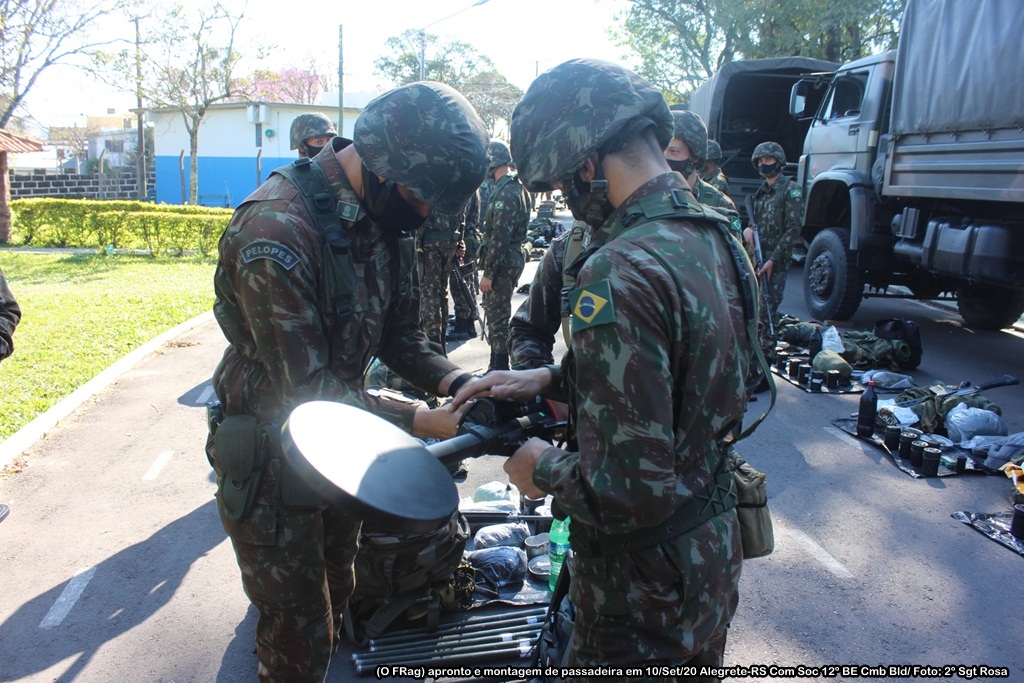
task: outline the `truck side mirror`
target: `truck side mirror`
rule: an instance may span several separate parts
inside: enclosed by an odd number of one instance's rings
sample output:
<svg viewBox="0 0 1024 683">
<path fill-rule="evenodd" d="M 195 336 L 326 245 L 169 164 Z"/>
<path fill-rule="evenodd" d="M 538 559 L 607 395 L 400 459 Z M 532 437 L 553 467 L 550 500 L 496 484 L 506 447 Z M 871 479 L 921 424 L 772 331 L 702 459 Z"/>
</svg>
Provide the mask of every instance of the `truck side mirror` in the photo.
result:
<svg viewBox="0 0 1024 683">
<path fill-rule="evenodd" d="M 810 94 L 811 82 L 804 80 L 800 80 L 793 85 L 791 89 L 789 105 L 789 112 L 792 117 L 799 119 L 804 118 L 806 113 L 809 92 Z"/>
</svg>

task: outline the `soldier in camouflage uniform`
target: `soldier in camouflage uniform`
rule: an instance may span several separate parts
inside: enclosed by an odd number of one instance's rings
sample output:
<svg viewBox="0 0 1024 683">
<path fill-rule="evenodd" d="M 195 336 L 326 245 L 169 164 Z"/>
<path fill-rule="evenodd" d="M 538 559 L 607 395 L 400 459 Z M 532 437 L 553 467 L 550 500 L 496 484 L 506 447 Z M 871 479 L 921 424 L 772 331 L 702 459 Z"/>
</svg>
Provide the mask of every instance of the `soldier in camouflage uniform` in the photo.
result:
<svg viewBox="0 0 1024 683">
<path fill-rule="evenodd" d="M 13 337 L 14 331 L 21 318 L 21 310 L 9 288 L 2 270 L 0 270 L 0 360 L 7 358 L 14 351 Z"/>
<path fill-rule="evenodd" d="M 755 147 L 751 162 L 765 180 L 753 196 L 754 221 L 757 225 L 763 259 L 763 263 L 759 264 L 758 277 L 768 278 L 768 294 L 771 311 L 775 318 L 773 322 L 777 328 L 780 314 L 779 309 L 783 296 L 794 244 L 800 237 L 803 213 L 803 195 L 798 183 L 781 174 L 786 162 L 785 154 L 781 146 L 774 142 L 764 142 Z M 774 363 L 776 339 L 771 335 L 766 322 L 762 321 L 761 330 L 761 345 L 769 364 Z M 748 225 L 743 234 L 748 251 L 754 261 L 754 232 Z"/>
<path fill-rule="evenodd" d="M 487 336 L 491 351 L 488 370 L 509 370 L 508 336 L 512 296 L 525 266 L 522 244 L 528 228 L 530 211 L 529 197 L 511 166 L 512 158 L 507 145 L 499 140 L 492 140 L 488 149 L 490 157 L 489 174 L 493 180 L 488 202 L 483 212 L 484 243 L 481 249 L 482 253 L 480 288 L 483 295 L 483 305 L 487 328 Z"/>
<path fill-rule="evenodd" d="M 297 116 L 293 121 L 290 128 L 290 145 L 292 150 L 298 150 L 299 158 L 311 158 L 317 155 L 320 151 L 337 132 L 334 125 L 326 115 L 319 113 L 308 113 Z"/>
<path fill-rule="evenodd" d="M 577 609 L 569 666 L 686 662 L 697 666 L 721 664 L 727 627 L 738 602 L 737 587 L 741 569 L 741 544 L 731 479 L 724 471 L 727 436 L 741 423 L 747 400 L 744 383 L 753 349 L 747 330 L 756 317 L 753 269 L 725 219 L 695 202 L 687 184 L 669 169 L 662 152 L 671 137 L 673 119 L 658 89 L 620 66 L 599 60 L 571 60 L 538 77 L 512 114 L 511 141 L 526 186 L 531 190 L 562 189 L 575 213 L 596 228 L 588 247 L 571 267 L 580 269 L 569 301 L 573 312 L 571 349 L 562 366 L 493 373 L 471 380 L 456 396 L 453 406 L 479 393 L 515 398 L 568 390 L 579 452 L 569 452 L 532 438 L 505 463 L 512 482 L 528 497 L 552 493 L 559 507 L 571 517 L 570 540 L 575 556 L 569 593 Z M 646 676 L 636 680 L 672 680 L 664 676 Z"/>
<path fill-rule="evenodd" d="M 451 294 L 454 304 L 455 319 L 453 325 L 448 328 L 446 339 L 450 341 L 458 341 L 474 338 L 476 334 L 475 321 L 479 316 L 475 299 L 479 291 L 476 262 L 478 256 L 480 240 L 479 231 L 480 209 L 479 190 L 471 196 L 466 209 L 461 241 L 456 252 L 456 261 L 458 269 L 452 269 L 449 277 Z M 464 280 L 469 293 L 468 298 L 458 279 Z"/>
<path fill-rule="evenodd" d="M 276 173 L 242 203 L 221 238 L 215 277 L 215 315 L 229 344 L 212 380 L 226 416 L 206 450 L 222 482 L 229 453 L 221 437 L 256 418 L 264 448 L 248 447 L 250 470 L 256 453 L 266 453 L 254 505 L 236 515 L 227 506 L 228 486 L 218 488 L 218 506 L 224 528 L 232 541 L 246 594 L 259 611 L 256 638 L 260 681 L 322 681 L 339 640 L 340 617 L 353 590 L 353 564 L 360 522 L 301 488 L 283 457 L 279 442 L 281 425 L 293 408 L 310 400 L 340 401 L 381 414 L 420 438 L 453 436 L 459 415 L 448 408 L 433 410 L 402 403 L 380 401 L 364 392 L 361 378 L 375 355 L 403 376 L 438 395 L 452 393 L 471 376 L 432 350 L 419 326 L 418 305 L 411 281 L 413 250 L 411 235 L 429 212 L 459 213 L 485 174 L 487 137 L 484 125 L 468 101 L 450 87 L 435 83 L 412 83 L 384 94 L 369 103 L 354 124 L 354 142 L 335 137 L 312 161 L 300 160 L 291 169 L 321 169 L 335 201 L 327 209 L 333 223 L 318 226 L 295 184 Z M 246 487 L 253 476 L 247 475 L 235 483 Z"/>
<path fill-rule="evenodd" d="M 674 131 L 673 137 L 665 151 L 665 157 L 671 169 L 681 173 L 693 192 L 698 202 L 716 210 L 729 218 L 734 229 L 739 232 L 741 224 L 735 205 L 730 198 L 700 178 L 698 171 L 703 165 L 707 154 L 708 140 L 706 125 L 698 114 L 688 111 L 673 111 Z"/>
<path fill-rule="evenodd" d="M 417 254 L 420 295 L 420 321 L 422 329 L 439 353 L 445 353 L 444 337 L 448 314 L 448 284 L 462 237 L 464 214 L 448 215 L 432 213 L 417 233 Z"/>
<path fill-rule="evenodd" d="M 708 155 L 701 176 L 703 180 L 713 186 L 723 194 L 728 196 L 729 192 L 729 185 L 727 177 L 722 172 L 719 164 L 722 158 L 722 151 L 718 142 L 713 140 L 708 140 Z"/>
</svg>

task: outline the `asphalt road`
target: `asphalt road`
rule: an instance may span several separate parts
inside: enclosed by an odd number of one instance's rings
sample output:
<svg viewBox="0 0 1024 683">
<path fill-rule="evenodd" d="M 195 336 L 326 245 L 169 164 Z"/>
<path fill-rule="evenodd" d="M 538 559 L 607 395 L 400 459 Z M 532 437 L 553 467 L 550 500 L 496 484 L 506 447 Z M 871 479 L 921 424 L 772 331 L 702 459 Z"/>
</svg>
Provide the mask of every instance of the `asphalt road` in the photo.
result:
<svg viewBox="0 0 1024 683">
<path fill-rule="evenodd" d="M 215 512 L 213 475 L 202 451 L 205 435 L 203 403 L 209 395 L 209 377 L 225 346 L 219 328 L 209 322 L 167 344 L 80 408 L 26 453 L 24 470 L 0 479 L 0 498 L 12 511 L 0 527 L 0 681 L 249 681 L 255 679 L 254 614 L 242 592 L 234 557 Z M 745 680 L 775 680 L 790 672 L 766 667 L 819 667 L 817 679 L 885 678 L 901 672 L 822 668 L 833 667 L 937 666 L 938 671 L 917 671 L 919 678 L 944 678 L 941 667 L 954 666 L 954 679 L 1001 680 L 967 667 L 1007 667 L 1010 680 L 1024 680 L 1024 654 L 1018 644 L 1024 625 L 1018 594 L 1022 558 L 950 517 L 957 510 L 993 512 L 1009 509 L 1010 484 L 1004 477 L 974 475 L 914 480 L 897 469 L 880 452 L 837 431 L 829 421 L 856 411 L 857 396 L 810 395 L 780 382 L 778 404 L 771 416 L 740 449 L 767 476 L 776 536 L 774 555 L 744 563 L 739 610 L 731 628 L 726 664 L 757 668 Z M 1024 375 L 1024 334 L 1018 331 L 978 332 L 963 328 L 956 314 L 910 301 L 868 300 L 853 322 L 869 330 L 876 319 L 898 315 L 920 322 L 924 347 L 923 363 L 914 376 L 918 383 L 984 381 L 1006 373 Z M 1011 432 L 1024 431 L 1024 387 L 992 390 Z M 497 457 L 473 460 L 470 479 L 460 487 L 464 496 L 482 482 L 504 479 Z M 484 369 L 489 351 L 479 338 L 452 348 L 451 357 L 471 370 Z M 783 311 L 805 318 L 798 267 L 791 271 Z M 358 680 L 344 656 L 331 667 L 330 681 Z M 751 411 L 765 409 L 764 397 L 751 404 Z"/>
</svg>

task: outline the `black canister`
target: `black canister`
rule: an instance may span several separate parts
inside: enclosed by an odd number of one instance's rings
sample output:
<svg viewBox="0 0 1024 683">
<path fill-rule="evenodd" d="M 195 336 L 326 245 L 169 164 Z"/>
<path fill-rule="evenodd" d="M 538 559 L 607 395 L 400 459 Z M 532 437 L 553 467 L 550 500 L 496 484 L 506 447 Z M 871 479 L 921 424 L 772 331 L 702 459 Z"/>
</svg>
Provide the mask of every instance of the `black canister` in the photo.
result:
<svg viewBox="0 0 1024 683">
<path fill-rule="evenodd" d="M 911 443 L 910 456 L 911 464 L 916 467 L 921 467 L 924 450 L 930 445 L 925 441 L 918 439 Z"/>
<path fill-rule="evenodd" d="M 821 393 L 823 384 L 823 379 L 819 378 L 814 378 L 812 373 L 810 381 L 810 391 L 813 393 Z"/>
<path fill-rule="evenodd" d="M 777 370 L 781 373 L 786 372 L 790 356 L 789 352 L 783 351 L 778 351 L 776 359 L 776 366 Z"/>
<path fill-rule="evenodd" d="M 797 379 L 799 372 L 799 368 L 801 364 L 801 360 L 797 358 L 790 358 L 788 362 L 787 370 L 787 374 L 790 378 Z"/>
<path fill-rule="evenodd" d="M 836 391 L 839 389 L 841 381 L 841 374 L 839 370 L 830 370 L 826 372 L 826 378 L 825 387 L 832 391 Z"/>
<path fill-rule="evenodd" d="M 812 363 L 812 368 L 810 377 L 811 381 L 816 379 L 821 380 L 824 384 L 825 377 L 825 373 L 820 370 L 814 369 Z"/>
<path fill-rule="evenodd" d="M 901 459 L 909 460 L 911 456 L 911 445 L 918 438 L 919 434 L 916 430 L 905 430 L 901 432 L 899 446 L 899 454 Z"/>
<path fill-rule="evenodd" d="M 900 445 L 900 437 L 903 430 L 901 426 L 897 425 L 890 425 L 885 428 L 884 437 L 884 444 L 890 452 L 896 452 Z"/>
<path fill-rule="evenodd" d="M 1013 514 L 1010 527 L 1010 533 L 1015 537 L 1019 539 L 1024 539 L 1024 504 L 1015 504 L 1013 510 Z"/>
<path fill-rule="evenodd" d="M 966 470 L 967 460 L 967 456 L 963 455 L 959 455 L 956 457 L 955 472 L 958 474 L 964 473 Z"/>
<path fill-rule="evenodd" d="M 798 371 L 798 375 L 797 380 L 799 384 L 804 385 L 809 383 L 811 369 L 811 365 L 807 363 L 803 363 L 799 365 Z"/>
<path fill-rule="evenodd" d="M 923 476 L 937 476 L 939 464 L 941 456 L 941 449 L 934 447 L 927 447 L 923 449 L 921 467 Z"/>
</svg>

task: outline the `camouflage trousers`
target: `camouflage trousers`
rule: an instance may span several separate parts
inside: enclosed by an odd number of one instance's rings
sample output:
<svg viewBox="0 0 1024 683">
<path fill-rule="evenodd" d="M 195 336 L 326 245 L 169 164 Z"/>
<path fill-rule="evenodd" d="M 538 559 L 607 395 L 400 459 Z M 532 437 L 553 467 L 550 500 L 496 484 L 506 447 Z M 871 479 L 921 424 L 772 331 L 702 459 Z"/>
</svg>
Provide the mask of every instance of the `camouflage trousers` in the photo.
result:
<svg viewBox="0 0 1024 683">
<path fill-rule="evenodd" d="M 569 660 L 569 667 L 624 666 L 720 666 L 724 652 L 726 632 L 738 604 L 738 584 L 741 572 L 742 554 L 739 525 L 735 512 L 730 510 L 694 530 L 653 547 L 618 556 L 598 557 L 575 554 L 569 594 L 577 609 Z M 663 675 L 640 676 L 629 680 L 662 681 L 675 679 Z M 588 677 L 566 678 L 574 682 L 592 680 Z M 678 680 L 715 680 L 681 676 Z"/>
<path fill-rule="evenodd" d="M 256 645 L 259 681 L 322 682 L 343 634 L 342 615 L 354 588 L 353 562 L 356 554 L 360 521 L 335 509 L 291 509 L 277 505 L 273 496 L 280 460 L 274 459 L 268 465 L 257 501 L 249 515 L 240 524 L 230 519 L 219 504 L 222 523 L 232 542 L 246 595 L 257 610 Z"/>
<path fill-rule="evenodd" d="M 452 241 L 443 241 L 423 245 L 418 255 L 418 273 L 420 293 L 420 326 L 428 338 L 437 339 L 444 335 L 448 314 L 448 286 L 458 244 Z"/>
<path fill-rule="evenodd" d="M 507 267 L 495 273 L 492 279 L 490 292 L 482 293 L 482 304 L 486 320 L 488 340 L 492 353 L 508 355 L 509 351 L 510 320 L 512 313 L 511 307 L 512 297 L 525 266 L 524 262 L 520 259 L 510 260 Z"/>
<path fill-rule="evenodd" d="M 789 258 L 785 262 L 785 267 L 774 267 L 772 275 L 768 280 L 768 286 L 767 290 L 769 303 L 773 317 L 773 324 L 777 333 L 772 336 L 767 323 L 767 312 L 764 306 L 764 298 L 760 299 L 760 313 L 758 325 L 759 342 L 769 365 L 774 364 L 776 356 L 775 350 L 778 340 L 780 313 L 779 309 L 784 293 L 788 271 Z M 759 285 L 763 285 L 763 279 L 759 279 Z"/>
<path fill-rule="evenodd" d="M 473 314 L 473 301 L 467 298 L 463 289 L 458 283 L 459 276 L 453 267 L 450 275 L 449 286 L 454 304 L 454 312 L 457 318 L 464 320 L 472 318 Z M 476 269 L 472 266 L 467 266 L 463 279 L 468 289 L 469 293 L 475 297 L 479 286 L 476 280 Z"/>
</svg>

